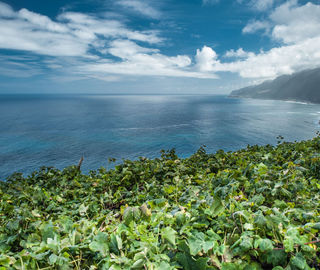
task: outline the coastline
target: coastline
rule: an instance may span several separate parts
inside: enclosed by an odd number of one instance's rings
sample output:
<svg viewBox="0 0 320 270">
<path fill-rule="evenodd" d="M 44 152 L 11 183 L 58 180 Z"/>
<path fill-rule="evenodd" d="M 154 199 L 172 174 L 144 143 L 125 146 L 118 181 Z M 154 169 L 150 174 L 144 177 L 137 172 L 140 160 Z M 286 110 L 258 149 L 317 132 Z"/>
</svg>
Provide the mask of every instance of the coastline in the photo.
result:
<svg viewBox="0 0 320 270">
<path fill-rule="evenodd" d="M 320 103 L 313 102 L 309 101 L 302 100 L 286 99 L 279 99 L 265 98 L 247 97 L 240 96 L 234 95 L 229 94 L 228 97 L 230 98 L 241 99 L 245 99 L 262 100 L 279 101 L 283 101 L 285 102 L 298 104 L 309 105 L 319 105 Z"/>
</svg>

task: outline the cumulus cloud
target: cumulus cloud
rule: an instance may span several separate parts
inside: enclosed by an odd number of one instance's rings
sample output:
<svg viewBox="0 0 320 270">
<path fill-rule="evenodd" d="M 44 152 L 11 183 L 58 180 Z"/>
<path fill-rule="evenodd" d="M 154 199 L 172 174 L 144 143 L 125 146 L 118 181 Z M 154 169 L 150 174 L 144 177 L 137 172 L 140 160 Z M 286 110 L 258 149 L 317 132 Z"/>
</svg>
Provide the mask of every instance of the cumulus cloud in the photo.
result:
<svg viewBox="0 0 320 270">
<path fill-rule="evenodd" d="M 303 6 L 299 6 L 296 1 L 289 1 L 274 10 L 270 15 L 270 19 L 275 26 L 274 27 L 272 33 L 272 37 L 287 44 L 291 44 L 302 41 L 306 39 L 314 37 L 320 35 L 320 5 L 316 5 L 309 2 Z"/>
<path fill-rule="evenodd" d="M 103 79 L 110 77 L 110 74 L 119 75 L 153 76 L 182 77 L 207 78 L 216 78 L 215 74 L 210 74 L 194 71 L 191 65 L 192 61 L 189 56 L 183 55 L 171 56 L 167 56 L 160 53 L 159 49 L 142 47 L 132 41 L 119 39 L 110 42 L 107 52 L 113 56 L 120 58 L 122 61 L 112 61 L 108 59 L 102 59 L 79 66 L 77 70 L 80 74 L 87 73 L 91 74 L 97 78 Z"/>
<path fill-rule="evenodd" d="M 158 54 L 159 55 L 145 55 L 141 54 L 136 56 L 132 59 L 130 61 L 113 63 L 105 60 L 98 62 L 88 64 L 80 67 L 79 70 L 80 73 L 85 72 L 91 72 L 94 74 L 98 74 L 102 78 L 107 74 L 135 75 L 148 76 L 156 76 L 179 77 L 209 78 L 216 78 L 215 74 L 208 74 L 200 72 L 190 70 L 186 70 L 179 68 L 184 66 L 190 61 L 185 56 L 181 56 L 169 57 Z"/>
<path fill-rule="evenodd" d="M 240 59 L 235 61 L 226 63 L 220 63 L 212 70 L 216 72 L 221 71 L 227 71 L 239 73 L 243 78 L 273 78 L 280 75 L 288 74 L 305 69 L 316 67 L 320 65 L 320 5 L 309 3 L 300 6 L 296 0 L 291 0 L 277 7 L 273 10 L 265 21 L 252 21 L 243 29 L 243 33 L 253 33 L 263 29 L 271 38 L 280 43 L 278 46 L 267 51 L 261 51 L 258 53 L 246 52 L 241 48 L 237 50 L 230 50 L 226 52 L 225 57 L 235 57 Z"/>
<path fill-rule="evenodd" d="M 137 75 L 146 76 L 157 76 L 180 77 L 211 78 L 216 78 L 215 74 L 211 74 L 195 71 L 191 67 L 192 61 L 189 56 L 183 55 L 171 56 L 167 56 L 160 54 L 158 49 L 148 48 L 142 47 L 131 41 L 125 40 L 115 40 L 110 43 L 110 46 L 107 52 L 121 59 L 124 61 L 116 62 L 104 59 L 81 66 L 78 70 L 79 73 L 88 72 L 94 74 L 100 78 L 104 78 L 105 74 Z"/>
<path fill-rule="evenodd" d="M 217 62 L 217 55 L 215 51 L 211 48 L 207 46 L 203 46 L 203 48 L 201 49 L 197 49 L 196 56 L 196 61 L 198 69 L 201 71 L 207 72 L 208 71 L 212 71 L 214 66 Z"/>
<path fill-rule="evenodd" d="M 257 20 L 249 22 L 242 30 L 243 33 L 254 33 L 260 30 L 264 30 L 268 31 L 271 30 L 272 38 L 279 41 L 289 44 L 295 43 L 304 40 L 308 38 L 312 38 L 319 35 L 320 19 L 320 5 L 313 4 L 309 2 L 301 7 L 296 0 L 291 0 L 279 6 L 273 10 L 270 14 L 269 19 L 261 21 Z"/>
<path fill-rule="evenodd" d="M 15 15 L 13 14 L 15 14 L 13 10 L 8 4 L 1 2 L 0 3 L 0 16 L 3 17 L 11 17 Z"/>
<path fill-rule="evenodd" d="M 241 77 L 246 78 L 265 79 L 274 78 L 280 75 L 288 74 L 305 69 L 318 67 L 320 64 L 320 33 L 318 29 L 320 29 L 320 5 L 309 3 L 300 6 L 296 1 L 289 1 L 274 9 L 266 21 L 252 21 L 243 29 L 243 33 L 253 33 L 259 30 L 269 31 L 270 37 L 280 42 L 280 45 L 267 51 L 261 51 L 258 53 L 248 52 L 240 48 L 236 50 L 232 49 L 227 51 L 223 56 L 236 59 L 230 62 L 223 62 L 219 60 L 217 54 L 212 48 L 205 46 L 200 50 L 197 50 L 196 58 L 198 69 L 204 72 L 229 72 L 238 73 Z"/>
<path fill-rule="evenodd" d="M 284 46 L 272 49 L 266 52 L 262 52 L 258 54 L 252 54 L 246 59 L 241 61 L 237 61 L 229 63 L 225 63 L 219 67 L 219 71 L 229 71 L 238 73 L 245 78 L 272 78 L 284 74 L 290 74 L 296 71 L 316 67 L 320 65 L 320 50 L 318 45 L 320 41 L 320 36 L 312 39 L 308 39 L 298 44 Z"/>
</svg>

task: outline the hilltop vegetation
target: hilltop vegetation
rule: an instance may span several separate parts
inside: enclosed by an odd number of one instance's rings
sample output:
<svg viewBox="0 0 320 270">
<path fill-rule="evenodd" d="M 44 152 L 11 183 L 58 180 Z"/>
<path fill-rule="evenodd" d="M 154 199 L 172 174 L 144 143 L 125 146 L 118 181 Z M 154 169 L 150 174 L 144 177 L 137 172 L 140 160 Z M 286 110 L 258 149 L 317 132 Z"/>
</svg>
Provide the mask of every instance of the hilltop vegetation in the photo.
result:
<svg viewBox="0 0 320 270">
<path fill-rule="evenodd" d="M 161 158 L 151 160 L 144 158 L 134 161 L 126 160 L 112 170 L 100 169 L 83 176 L 74 165 L 61 171 L 54 168 L 43 168 L 27 177 L 17 173 L 0 184 L 0 269 L 199 269 L 247 270 L 262 269 L 286 270 L 305 269 L 319 269 L 320 257 L 319 233 L 320 225 L 320 137 L 311 140 L 294 143 L 280 143 L 276 146 L 251 146 L 235 152 L 225 152 L 221 150 L 214 154 L 207 154 L 203 148 L 187 159 L 181 159 L 172 151 L 162 152 Z"/>
</svg>

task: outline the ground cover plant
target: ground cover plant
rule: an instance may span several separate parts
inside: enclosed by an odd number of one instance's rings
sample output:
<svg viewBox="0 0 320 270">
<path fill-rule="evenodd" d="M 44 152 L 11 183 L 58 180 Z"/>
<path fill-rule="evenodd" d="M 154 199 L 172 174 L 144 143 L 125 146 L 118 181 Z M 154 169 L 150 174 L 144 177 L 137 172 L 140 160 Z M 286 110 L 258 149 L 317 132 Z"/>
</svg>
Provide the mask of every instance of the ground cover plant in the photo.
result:
<svg viewBox="0 0 320 270">
<path fill-rule="evenodd" d="M 276 146 L 251 146 L 235 152 L 225 152 L 221 150 L 214 154 L 207 154 L 202 147 L 190 158 L 180 159 L 173 150 L 163 151 L 161 157 L 153 160 L 144 158 L 134 161 L 126 160 L 111 170 L 102 169 L 83 175 L 75 165 L 61 171 L 54 168 L 43 168 L 26 177 L 16 173 L 0 184 L 0 269 L 200 269 L 246 270 L 263 269 L 319 269 L 320 257 L 319 233 L 320 225 L 320 137 L 311 140 L 292 143 L 281 142 Z"/>
</svg>

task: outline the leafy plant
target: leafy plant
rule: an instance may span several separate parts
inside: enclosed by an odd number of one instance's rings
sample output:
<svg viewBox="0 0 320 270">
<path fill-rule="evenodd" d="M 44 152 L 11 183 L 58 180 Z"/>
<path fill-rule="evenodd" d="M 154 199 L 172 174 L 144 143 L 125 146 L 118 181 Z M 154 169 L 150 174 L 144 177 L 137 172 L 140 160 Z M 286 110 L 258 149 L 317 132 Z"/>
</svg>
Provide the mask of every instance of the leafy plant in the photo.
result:
<svg viewBox="0 0 320 270">
<path fill-rule="evenodd" d="M 320 180 L 320 136 L 311 140 L 293 143 L 281 142 L 283 138 L 279 137 L 278 146 L 250 146 L 235 152 L 218 151 L 214 154 L 208 154 L 203 146 L 190 158 L 180 159 L 173 150 L 161 152 L 161 157 L 152 160 L 144 158 L 134 161 L 127 160 L 109 170 L 102 168 L 87 175 L 82 174 L 77 166 L 68 167 L 61 171 L 51 167 L 43 167 L 26 177 L 17 172 L 0 184 L 0 270 L 7 269 L 171 269 L 272 269 L 277 270 L 320 269 Z"/>
</svg>

